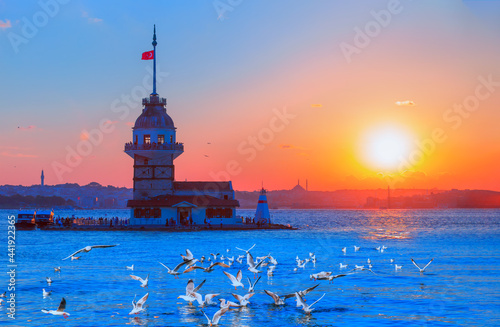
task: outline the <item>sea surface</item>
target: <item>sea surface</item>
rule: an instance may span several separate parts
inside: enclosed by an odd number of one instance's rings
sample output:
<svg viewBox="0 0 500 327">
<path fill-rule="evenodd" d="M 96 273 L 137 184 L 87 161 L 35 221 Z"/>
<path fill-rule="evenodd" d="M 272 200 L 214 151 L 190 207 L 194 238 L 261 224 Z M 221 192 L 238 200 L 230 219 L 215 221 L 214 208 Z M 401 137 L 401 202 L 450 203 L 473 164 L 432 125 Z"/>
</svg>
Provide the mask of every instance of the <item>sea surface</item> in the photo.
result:
<svg viewBox="0 0 500 327">
<path fill-rule="evenodd" d="M 200 270 L 182 275 L 177 279 L 168 274 L 159 261 L 171 267 L 181 262 L 181 256 L 188 247 L 196 257 L 218 253 L 228 256 L 244 254 L 235 247 L 247 249 L 256 244 L 251 252 L 254 258 L 270 254 L 279 261 L 274 276 L 269 278 L 264 271 L 248 307 L 228 312 L 220 320 L 220 326 L 489 326 L 500 326 L 500 210 L 272 210 L 273 222 L 297 226 L 300 230 L 249 231 L 150 232 L 144 231 L 17 231 L 15 243 L 16 285 L 16 320 L 8 318 L 5 302 L 0 308 L 0 325 L 24 326 L 207 326 L 207 320 L 199 307 L 190 305 L 177 297 L 184 294 L 187 281 L 192 277 L 196 285 L 207 279 L 199 293 L 221 293 L 218 297 L 235 301 L 232 295 L 235 291 L 222 271 L 226 270 L 234 275 L 242 268 L 245 286 L 247 277 L 254 280 L 245 263 L 236 263 L 230 268 L 217 267 L 211 274 Z M 296 306 L 294 299 L 288 299 L 284 307 L 276 307 L 264 289 L 285 295 L 317 284 L 317 288 L 305 296 L 309 305 L 324 294 L 324 298 L 314 305 L 315 310 L 309 316 Z M 0 210 L 0 263 L 3 271 L 0 275 L 0 294 L 8 288 L 7 215 L 16 214 L 16 210 Z M 373 272 L 362 271 L 329 281 L 310 281 L 309 274 L 330 270 L 335 274 L 350 272 L 356 264 L 368 267 L 367 259 L 371 260 Z M 63 216 L 128 217 L 129 210 L 94 210 L 90 211 L 61 211 L 55 213 Z M 75 251 L 88 245 L 120 244 L 114 248 L 95 249 L 82 255 L 79 261 L 61 260 Z M 139 298 L 149 292 L 145 311 L 135 316 L 129 316 L 135 294 Z M 63 296 L 67 300 L 68 318 L 41 313 L 41 309 L 56 309 Z M 317 262 L 298 269 L 294 258 L 306 259 L 311 251 L 316 255 Z M 149 287 L 144 289 L 130 277 L 131 272 L 143 278 L 149 274 Z M 435 258 L 422 275 L 411 262 L 412 257 L 421 266 Z M 210 306 L 203 309 L 211 317 L 217 310 L 217 306 Z M 42 298 L 42 288 L 52 291 L 52 296 Z M 253 215 L 253 210 L 238 210 L 239 215 Z M 45 277 L 53 278 L 52 286 L 47 285 Z M 61 265 L 61 273 L 55 273 L 53 268 Z M 246 291 L 238 287 L 237 294 L 244 295 Z M 348 264 L 347 269 L 340 269 L 339 263 Z M 403 265 L 401 270 L 396 271 L 394 264 Z M 133 272 L 125 269 L 133 264 L 135 268 Z M 384 252 L 376 250 L 380 246 L 387 247 Z M 340 250 L 347 247 L 346 255 Z"/>
</svg>

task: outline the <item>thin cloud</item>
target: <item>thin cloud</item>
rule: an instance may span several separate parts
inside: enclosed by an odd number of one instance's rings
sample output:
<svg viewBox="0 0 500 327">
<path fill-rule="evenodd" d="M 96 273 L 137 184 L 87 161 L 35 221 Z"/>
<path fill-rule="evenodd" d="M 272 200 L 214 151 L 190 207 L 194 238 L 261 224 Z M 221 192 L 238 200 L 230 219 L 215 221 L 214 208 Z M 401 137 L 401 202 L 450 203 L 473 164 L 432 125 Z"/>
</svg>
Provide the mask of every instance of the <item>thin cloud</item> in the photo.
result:
<svg viewBox="0 0 500 327">
<path fill-rule="evenodd" d="M 20 130 L 34 130 L 38 128 L 34 125 L 30 125 L 25 127 L 23 126 L 18 126 L 17 128 Z"/>
<path fill-rule="evenodd" d="M 12 26 L 10 20 L 6 19 L 5 22 L 2 20 L 0 20 L 0 28 L 3 29 L 11 28 Z"/>
<path fill-rule="evenodd" d="M 37 155 L 25 154 L 21 153 L 17 153 L 1 152 L 0 155 L 7 157 L 24 158 L 35 158 L 39 157 Z"/>
<path fill-rule="evenodd" d="M 398 106 L 414 106 L 416 105 L 414 101 L 409 100 L 406 100 L 402 101 L 397 101 L 394 103 Z"/>
<path fill-rule="evenodd" d="M 133 127 L 131 126 L 134 126 L 134 122 L 125 122 L 125 125 Z"/>
<path fill-rule="evenodd" d="M 284 149 L 291 149 L 300 150 L 304 150 L 304 148 L 300 147 L 290 144 L 283 144 L 279 145 L 279 148 Z"/>
<path fill-rule="evenodd" d="M 311 104 L 311 107 L 314 108 L 321 108 L 324 106 L 321 104 Z"/>
<path fill-rule="evenodd" d="M 82 17 L 87 18 L 87 21 L 90 23 L 99 23 L 103 21 L 104 20 L 100 18 L 90 17 L 88 13 L 89 12 L 84 11 L 83 13 L 82 11 Z"/>
</svg>

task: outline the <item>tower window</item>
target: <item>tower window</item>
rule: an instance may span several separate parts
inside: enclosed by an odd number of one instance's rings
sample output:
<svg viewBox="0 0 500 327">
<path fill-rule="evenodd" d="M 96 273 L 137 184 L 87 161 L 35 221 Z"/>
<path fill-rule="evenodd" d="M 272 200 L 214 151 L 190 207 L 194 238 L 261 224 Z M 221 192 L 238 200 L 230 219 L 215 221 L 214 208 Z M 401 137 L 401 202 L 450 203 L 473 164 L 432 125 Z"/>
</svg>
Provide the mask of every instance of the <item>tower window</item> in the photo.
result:
<svg viewBox="0 0 500 327">
<path fill-rule="evenodd" d="M 171 134 L 170 139 L 170 143 L 173 143 L 173 137 Z"/>
<path fill-rule="evenodd" d="M 148 159 L 144 159 L 144 165 L 148 165 Z"/>
<path fill-rule="evenodd" d="M 139 143 L 138 142 L 138 135 L 136 135 L 135 138 L 135 144 Z"/>
<path fill-rule="evenodd" d="M 165 136 L 163 135 L 158 135 L 158 144 L 163 144 L 165 141 Z"/>
<path fill-rule="evenodd" d="M 144 144 L 150 144 L 151 139 L 150 135 L 144 135 Z"/>
</svg>

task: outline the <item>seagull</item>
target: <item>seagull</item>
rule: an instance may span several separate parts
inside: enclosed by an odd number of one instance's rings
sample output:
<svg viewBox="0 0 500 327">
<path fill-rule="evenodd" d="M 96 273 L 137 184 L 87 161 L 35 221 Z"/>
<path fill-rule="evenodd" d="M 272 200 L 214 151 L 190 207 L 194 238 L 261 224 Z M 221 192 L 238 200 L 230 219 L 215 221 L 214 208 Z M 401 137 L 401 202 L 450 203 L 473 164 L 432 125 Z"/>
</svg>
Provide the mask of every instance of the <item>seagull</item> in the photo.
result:
<svg viewBox="0 0 500 327">
<path fill-rule="evenodd" d="M 193 259 L 194 257 L 192 253 L 189 249 L 186 249 L 186 254 L 185 256 L 181 254 L 182 259 L 185 261 L 189 261 Z"/>
<path fill-rule="evenodd" d="M 282 298 L 277 294 L 267 290 L 264 290 L 265 293 L 273 298 L 275 305 L 280 306 L 285 304 L 285 300 L 287 299 L 295 296 L 295 293 L 289 294 L 282 297 L 284 298 Z"/>
<path fill-rule="evenodd" d="M 247 293 L 246 295 L 242 296 L 239 295 L 234 293 L 231 293 L 239 302 L 241 306 L 246 306 L 250 303 L 249 300 L 255 293 Z"/>
<path fill-rule="evenodd" d="M 213 258 L 214 261 L 217 260 L 217 256 L 221 253 L 217 253 L 215 254 L 211 253 L 209 254 L 214 257 Z"/>
<path fill-rule="evenodd" d="M 256 278 L 256 274 L 260 273 L 261 271 L 257 270 L 264 261 L 261 261 L 257 264 L 254 263 L 253 258 L 250 252 L 247 252 L 247 258 L 248 270 L 253 273 L 254 273 L 254 279 Z"/>
<path fill-rule="evenodd" d="M 186 295 L 193 295 L 193 294 L 198 292 L 206 281 L 206 279 L 201 282 L 196 288 L 194 285 L 194 281 L 191 279 L 189 279 L 187 284 L 186 287 Z"/>
<path fill-rule="evenodd" d="M 274 274 L 274 268 L 277 266 L 271 266 L 269 267 L 268 267 L 267 271 L 267 275 L 268 277 L 272 277 Z"/>
<path fill-rule="evenodd" d="M 185 270 L 184 273 L 187 273 L 192 271 L 195 269 L 201 269 L 205 272 L 209 273 L 213 271 L 216 266 L 220 266 L 225 268 L 229 268 L 230 266 L 222 262 L 213 262 L 209 267 L 203 268 L 205 267 L 193 266 Z"/>
<path fill-rule="evenodd" d="M 276 266 L 278 263 L 278 262 L 275 258 L 270 255 L 268 256 L 269 258 L 269 260 L 272 265 Z"/>
<path fill-rule="evenodd" d="M 427 265 L 426 265 L 422 268 L 419 267 L 413 259 L 411 259 L 411 260 L 415 266 L 419 269 L 420 273 L 423 273 L 425 270 L 431 263 L 434 259 L 434 258 L 430 260 Z"/>
<path fill-rule="evenodd" d="M 42 312 L 54 315 L 61 315 L 67 318 L 70 314 L 64 311 L 66 307 L 66 301 L 63 297 L 62 299 L 57 310 L 49 310 L 43 309 L 41 310 Z"/>
<path fill-rule="evenodd" d="M 213 325 L 218 325 L 218 323 L 220 319 L 229 309 L 230 308 L 221 308 L 223 309 L 219 309 L 213 316 L 212 319 L 209 318 L 203 310 L 201 310 L 207 319 L 208 323 L 211 327 Z"/>
<path fill-rule="evenodd" d="M 147 299 L 149 295 L 149 293 L 146 293 L 139 301 L 135 302 L 135 296 L 134 299 L 132 302 L 133 308 L 129 315 L 136 314 L 137 314 L 144 310 L 143 306 Z"/>
<path fill-rule="evenodd" d="M 6 298 L 6 292 L 2 292 L 4 293 L 0 294 L 0 298 Z"/>
<path fill-rule="evenodd" d="M 85 253 L 89 252 L 94 248 L 103 248 L 114 247 L 117 245 L 96 245 L 92 246 L 87 246 L 75 252 L 67 257 L 61 260 L 66 260 L 66 259 L 74 257 L 77 254 L 81 252 L 85 252 Z"/>
<path fill-rule="evenodd" d="M 60 267 L 55 267 L 54 270 L 56 272 L 60 272 L 61 271 L 61 267 L 59 266 Z"/>
<path fill-rule="evenodd" d="M 355 252 L 359 251 L 360 247 L 356 246 L 354 246 L 354 250 Z"/>
<path fill-rule="evenodd" d="M 249 277 L 247 277 L 247 279 L 249 284 L 248 293 L 252 293 L 256 291 L 254 291 L 255 286 L 258 282 L 260 280 L 261 276 L 259 276 L 257 280 L 252 284 L 252 283 Z"/>
<path fill-rule="evenodd" d="M 313 290 L 318 286 L 320 285 L 318 283 L 317 285 L 310 287 L 302 291 L 295 292 L 297 293 L 301 296 L 303 297 L 304 296 Z M 296 293 L 292 294 L 295 295 L 295 294 Z"/>
<path fill-rule="evenodd" d="M 128 270 L 132 270 L 133 272 L 134 268 L 134 265 L 130 266 L 126 266 L 127 271 Z"/>
<path fill-rule="evenodd" d="M 3 303 L 6 301 L 0 298 L 0 306 L 3 305 Z"/>
<path fill-rule="evenodd" d="M 240 286 L 244 288 L 244 284 L 241 282 L 242 278 L 242 272 L 243 271 L 239 270 L 236 276 L 236 277 L 229 273 L 225 271 L 222 272 L 230 279 L 230 280 L 232 284 L 231 285 L 235 287 L 235 291 L 239 285 Z"/>
<path fill-rule="evenodd" d="M 236 247 L 236 249 L 246 252 L 248 254 L 250 250 L 252 250 L 255 246 L 257 244 L 254 244 L 250 249 L 246 250 Z"/>
<path fill-rule="evenodd" d="M 51 285 L 52 281 L 53 280 L 49 277 L 46 277 L 46 280 L 49 286 Z"/>
<path fill-rule="evenodd" d="M 377 251 L 381 251 L 381 246 L 380 246 L 376 248 Z"/>
<path fill-rule="evenodd" d="M 306 264 L 311 260 L 309 259 L 305 259 L 302 263 L 298 263 L 298 267 L 301 268 L 305 269 Z"/>
<path fill-rule="evenodd" d="M 348 264 L 344 264 L 340 263 L 340 269 L 344 269 L 347 268 Z"/>
<path fill-rule="evenodd" d="M 194 293 L 196 300 L 199 304 L 200 307 L 204 307 L 213 304 L 215 304 L 216 303 L 212 301 L 212 299 L 221 294 L 206 294 L 204 300 L 203 299 L 202 295 L 198 293 Z"/>
<path fill-rule="evenodd" d="M 71 256 L 71 261 L 75 260 L 79 260 L 81 257 L 80 256 L 76 257 L 78 256 Z"/>
<path fill-rule="evenodd" d="M 140 286 L 144 288 L 148 287 L 149 273 L 145 279 L 143 279 L 139 277 L 134 275 L 130 275 L 131 278 L 135 280 L 137 280 L 141 282 L 141 284 Z"/>
<path fill-rule="evenodd" d="M 301 304 L 303 311 L 304 309 L 305 313 L 309 314 L 314 310 L 312 307 L 315 303 L 319 302 L 325 295 L 327 293 L 324 293 L 322 297 L 321 297 L 310 305 L 307 305 L 302 296 L 297 292 L 295 294 L 297 302 L 300 307 Z"/>
<path fill-rule="evenodd" d="M 368 257 L 367 262 L 369 264 L 371 264 L 371 261 Z"/>
<path fill-rule="evenodd" d="M 310 279 L 315 279 L 313 280 L 320 279 L 326 279 L 328 277 L 333 273 L 331 272 L 327 272 L 323 271 L 318 273 L 312 274 L 310 275 Z"/>
<path fill-rule="evenodd" d="M 43 290 L 43 297 L 46 297 L 51 295 L 52 291 L 48 291 L 48 292 L 44 290 L 46 289 L 41 289 Z"/>
<path fill-rule="evenodd" d="M 360 266 L 359 265 L 355 265 L 355 270 L 363 270 L 364 269 L 364 265 Z"/>
<path fill-rule="evenodd" d="M 178 278 L 177 276 L 181 274 L 182 273 L 177 271 L 184 265 L 189 263 L 191 261 L 184 261 L 179 264 L 173 269 L 171 269 L 167 266 L 160 262 L 159 263 L 166 268 L 168 273 L 172 275 L 176 278 Z"/>
<path fill-rule="evenodd" d="M 393 263 L 394 261 L 394 259 L 390 259 L 390 263 Z"/>
<path fill-rule="evenodd" d="M 226 299 L 219 299 L 220 303 L 220 308 L 240 307 L 242 306 L 234 302 L 225 300 Z"/>
<path fill-rule="evenodd" d="M 344 248 L 343 246 L 342 251 L 344 254 L 345 255 L 346 254 L 346 250 L 347 250 L 345 246 Z"/>
<path fill-rule="evenodd" d="M 395 264 L 395 270 L 398 271 L 396 270 L 401 270 L 402 266 L 403 265 L 399 265 Z"/>
<path fill-rule="evenodd" d="M 243 258 L 245 258 L 245 255 L 238 255 L 237 259 L 235 260 L 239 263 L 242 264 L 243 262 Z"/>
</svg>

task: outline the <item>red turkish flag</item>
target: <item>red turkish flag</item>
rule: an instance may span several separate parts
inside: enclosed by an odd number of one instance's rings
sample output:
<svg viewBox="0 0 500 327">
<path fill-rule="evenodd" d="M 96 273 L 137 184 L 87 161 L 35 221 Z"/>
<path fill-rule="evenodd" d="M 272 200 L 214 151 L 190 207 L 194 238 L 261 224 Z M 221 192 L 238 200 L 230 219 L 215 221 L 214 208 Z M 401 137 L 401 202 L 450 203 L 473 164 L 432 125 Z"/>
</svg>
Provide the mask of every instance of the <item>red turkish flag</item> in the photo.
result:
<svg viewBox="0 0 500 327">
<path fill-rule="evenodd" d="M 142 53 L 142 58 L 140 59 L 145 60 L 149 60 L 154 59 L 154 50 L 153 50 L 151 51 L 150 51 Z"/>
</svg>

